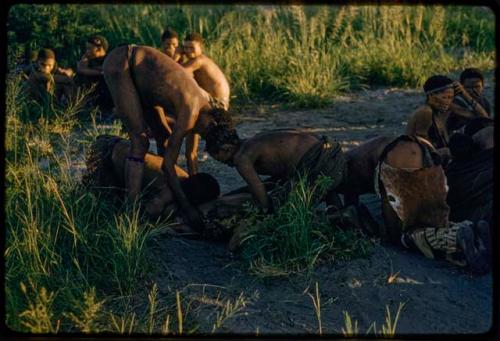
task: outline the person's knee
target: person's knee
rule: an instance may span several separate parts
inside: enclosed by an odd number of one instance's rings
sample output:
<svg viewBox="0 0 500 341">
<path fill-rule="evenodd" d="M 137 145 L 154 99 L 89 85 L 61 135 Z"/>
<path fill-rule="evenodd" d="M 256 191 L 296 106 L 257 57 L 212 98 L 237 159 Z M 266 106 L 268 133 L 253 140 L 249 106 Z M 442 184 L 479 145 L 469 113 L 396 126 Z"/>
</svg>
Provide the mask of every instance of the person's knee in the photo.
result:
<svg viewBox="0 0 500 341">
<path fill-rule="evenodd" d="M 136 156 L 137 155 L 144 156 L 147 152 L 149 148 L 149 140 L 145 131 L 142 133 L 134 135 L 131 135 L 131 151 L 132 155 Z"/>
</svg>

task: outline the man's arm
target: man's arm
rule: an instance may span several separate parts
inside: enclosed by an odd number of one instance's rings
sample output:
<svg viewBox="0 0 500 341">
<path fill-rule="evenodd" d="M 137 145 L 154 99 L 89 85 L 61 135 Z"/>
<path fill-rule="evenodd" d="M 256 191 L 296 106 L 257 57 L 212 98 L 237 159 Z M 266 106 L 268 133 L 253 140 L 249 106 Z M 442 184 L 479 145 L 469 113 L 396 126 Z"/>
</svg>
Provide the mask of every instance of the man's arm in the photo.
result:
<svg viewBox="0 0 500 341">
<path fill-rule="evenodd" d="M 178 121 L 174 128 L 169 140 L 165 153 L 162 168 L 167 183 L 174 194 L 176 201 L 187 216 L 190 223 L 195 229 L 199 230 L 203 228 L 203 222 L 197 210 L 191 205 L 182 189 L 176 172 L 175 167 L 184 137 L 188 131 L 192 128 L 197 117 L 189 120 Z M 190 112 L 185 112 L 179 115 L 182 117 L 191 116 Z"/>
<path fill-rule="evenodd" d="M 190 133 L 186 138 L 186 147 L 185 154 L 187 162 L 188 171 L 190 176 L 194 175 L 198 173 L 198 147 L 200 135 L 194 133 Z"/>
<path fill-rule="evenodd" d="M 200 57 L 197 57 L 196 59 L 190 60 L 183 64 L 181 64 L 188 72 L 193 73 L 200 68 L 201 68 L 202 64 L 202 61 Z"/>
<path fill-rule="evenodd" d="M 470 111 L 460 106 L 453 102 L 450 107 L 454 113 L 458 115 L 466 118 L 481 117 L 488 117 L 488 113 L 486 111 L 481 105 L 480 103 L 473 99 L 471 95 L 467 92 L 459 82 L 455 82 L 454 88 L 456 93 L 460 95 L 466 103 L 472 106 L 473 112 Z"/>
<path fill-rule="evenodd" d="M 103 74 L 102 71 L 102 67 L 90 68 L 88 65 L 88 59 L 85 57 L 78 62 L 77 67 L 77 73 L 86 76 L 99 76 Z"/>
<path fill-rule="evenodd" d="M 240 157 L 235 161 L 236 167 L 239 173 L 248 185 L 250 191 L 253 195 L 255 200 L 257 201 L 260 207 L 267 211 L 270 209 L 269 200 L 265 186 L 260 179 L 255 169 L 251 160 L 247 157 Z"/>
</svg>

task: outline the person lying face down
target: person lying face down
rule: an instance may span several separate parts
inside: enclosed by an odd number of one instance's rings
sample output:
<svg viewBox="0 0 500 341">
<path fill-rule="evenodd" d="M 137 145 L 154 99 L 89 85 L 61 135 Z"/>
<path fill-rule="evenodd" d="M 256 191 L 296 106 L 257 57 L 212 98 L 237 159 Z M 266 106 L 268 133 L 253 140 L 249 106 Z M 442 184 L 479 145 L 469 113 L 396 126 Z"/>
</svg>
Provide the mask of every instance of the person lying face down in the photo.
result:
<svg viewBox="0 0 500 341">
<path fill-rule="evenodd" d="M 450 155 L 448 147 L 449 138 L 447 133 L 446 124 L 449 114 L 450 106 L 453 100 L 455 91 L 454 90 L 455 83 L 448 77 L 441 75 L 438 75 L 428 78 L 423 87 L 426 95 L 426 103 L 418 108 L 411 116 L 408 121 L 406 132 L 407 135 L 418 136 L 424 138 L 432 143 L 433 146 L 437 149 L 438 153 L 444 157 L 445 165 Z"/>
<path fill-rule="evenodd" d="M 85 185 L 103 189 L 108 192 L 118 195 L 125 194 L 125 185 L 126 181 L 125 172 L 125 168 L 126 160 L 130 146 L 130 141 L 117 136 L 101 135 L 96 140 L 89 149 L 86 161 L 87 168 L 82 181 Z M 217 198 L 220 193 L 219 183 L 210 174 L 204 173 L 199 173 L 190 177 L 182 168 L 175 166 L 177 176 L 185 193 L 192 205 L 197 205 Z M 175 203 L 175 198 L 166 184 L 161 167 L 163 159 L 153 154 L 147 153 L 144 160 L 143 189 L 148 192 L 150 196 L 162 191 L 166 194 L 166 205 Z"/>
<path fill-rule="evenodd" d="M 334 189 L 345 179 L 347 168 L 345 158 L 338 142 L 332 141 L 325 137 L 319 137 L 313 134 L 293 129 L 281 129 L 260 133 L 251 138 L 244 140 L 239 138 L 235 129 L 229 129 L 223 126 L 217 126 L 208 131 L 206 137 L 206 151 L 214 158 L 219 161 L 235 167 L 240 175 L 246 182 L 258 205 L 265 211 L 269 211 L 274 204 L 279 204 L 286 196 L 293 182 L 299 178 L 305 176 L 311 185 L 320 174 L 331 177 L 332 183 L 325 198 L 327 205 L 338 205 L 338 199 Z M 267 175 L 285 182 L 277 187 L 276 203 L 272 202 L 267 193 L 266 188 L 259 175 Z"/>
<path fill-rule="evenodd" d="M 242 213 L 245 204 L 251 202 L 252 198 L 250 193 L 241 193 L 219 197 L 220 191 L 219 185 L 215 178 L 206 173 L 199 173 L 190 177 L 182 168 L 176 166 L 176 172 L 185 193 L 191 204 L 196 206 L 204 220 L 206 228 L 198 233 L 183 216 L 174 198 L 171 194 L 166 206 L 160 215 L 164 218 L 169 217 L 174 217 L 174 223 L 170 226 L 174 231 L 184 234 L 197 235 L 207 239 L 227 239 L 231 234 L 231 229 L 222 221 Z M 100 135 L 91 146 L 87 154 L 86 163 L 87 168 L 82 179 L 82 183 L 89 188 L 97 189 L 111 197 L 123 197 L 125 193 L 125 165 L 130 141 L 117 136 Z M 159 156 L 147 153 L 144 160 L 143 186 L 147 197 L 151 197 L 164 189 L 165 183 L 161 166 L 163 159 Z"/>
<path fill-rule="evenodd" d="M 490 261 L 488 248 L 489 242 L 489 224 L 484 220 L 473 222 L 467 220 L 459 222 L 449 222 L 450 209 L 446 201 L 448 189 L 445 174 L 433 147 L 427 142 L 417 137 L 403 135 L 387 145 L 382 154 L 377 168 L 376 183 L 377 190 L 382 199 L 382 209 L 385 225 L 380 235 L 385 239 L 422 252 L 427 257 L 432 258 L 445 259 L 459 266 L 467 266 L 471 271 L 482 274 L 489 271 Z"/>
</svg>

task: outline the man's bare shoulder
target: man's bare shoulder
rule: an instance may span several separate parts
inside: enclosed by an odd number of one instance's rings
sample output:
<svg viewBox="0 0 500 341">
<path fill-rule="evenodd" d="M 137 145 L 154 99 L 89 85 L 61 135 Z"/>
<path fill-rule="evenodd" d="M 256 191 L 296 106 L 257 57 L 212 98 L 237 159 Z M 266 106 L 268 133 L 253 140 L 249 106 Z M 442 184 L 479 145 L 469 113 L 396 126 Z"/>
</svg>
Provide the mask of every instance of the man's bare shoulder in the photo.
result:
<svg viewBox="0 0 500 341">
<path fill-rule="evenodd" d="M 431 119 L 432 117 L 432 110 L 430 106 L 426 104 L 424 104 L 416 109 L 413 113 L 412 116 L 413 118 L 418 120 L 427 119 Z"/>
</svg>

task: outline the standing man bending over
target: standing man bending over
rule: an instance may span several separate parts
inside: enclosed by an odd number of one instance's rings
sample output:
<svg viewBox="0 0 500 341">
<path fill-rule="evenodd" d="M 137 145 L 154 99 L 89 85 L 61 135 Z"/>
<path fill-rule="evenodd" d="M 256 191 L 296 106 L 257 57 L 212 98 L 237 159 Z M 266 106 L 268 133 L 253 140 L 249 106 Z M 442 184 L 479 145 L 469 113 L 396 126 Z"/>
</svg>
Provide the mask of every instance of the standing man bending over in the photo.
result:
<svg viewBox="0 0 500 341">
<path fill-rule="evenodd" d="M 160 51 L 151 47 L 126 45 L 117 48 L 110 52 L 103 65 L 103 72 L 119 116 L 122 120 L 130 136 L 131 145 L 125 168 L 125 179 L 129 200 L 136 200 L 140 192 L 144 169 L 144 159 L 149 147 L 149 140 L 146 133 L 148 126 L 152 130 L 158 145 L 164 147 L 162 168 L 166 182 L 172 191 L 177 202 L 193 227 L 200 229 L 203 225 L 198 212 L 189 202 L 180 185 L 175 169 L 179 153 L 184 137 L 188 137 L 186 144 L 186 154 L 191 160 L 188 165 L 190 175 L 196 174 L 197 145 L 194 141 L 195 134 L 205 135 L 208 128 L 221 122 L 231 125 L 231 119 L 227 112 L 213 107 L 193 78 L 178 64 Z M 162 191 L 146 208 L 152 216 L 160 214 L 168 200 L 167 191 Z M 174 121 L 171 130 L 166 126 L 163 111 L 172 115 Z"/>
</svg>

